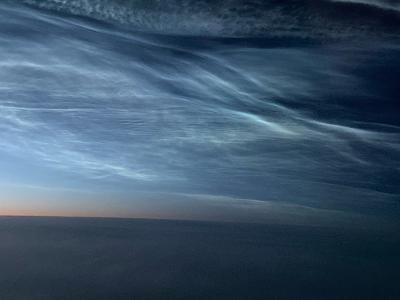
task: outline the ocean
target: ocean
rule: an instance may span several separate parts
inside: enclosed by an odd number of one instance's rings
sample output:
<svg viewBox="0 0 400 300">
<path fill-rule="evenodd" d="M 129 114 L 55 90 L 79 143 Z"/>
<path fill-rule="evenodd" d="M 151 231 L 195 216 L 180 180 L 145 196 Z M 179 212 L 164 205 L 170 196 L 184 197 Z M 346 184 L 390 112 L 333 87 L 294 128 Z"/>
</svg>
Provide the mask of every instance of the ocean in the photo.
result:
<svg viewBox="0 0 400 300">
<path fill-rule="evenodd" d="M 335 229 L 307 226 L 246 224 L 182 221 L 105 219 L 2 217 L 0 221 L 0 263 L 2 271 L 0 275 L 0 294 L 3 299 L 272 299 L 397 299 L 400 292 L 398 283 L 400 239 L 396 231 L 384 234 L 378 230 L 369 231 Z"/>
</svg>

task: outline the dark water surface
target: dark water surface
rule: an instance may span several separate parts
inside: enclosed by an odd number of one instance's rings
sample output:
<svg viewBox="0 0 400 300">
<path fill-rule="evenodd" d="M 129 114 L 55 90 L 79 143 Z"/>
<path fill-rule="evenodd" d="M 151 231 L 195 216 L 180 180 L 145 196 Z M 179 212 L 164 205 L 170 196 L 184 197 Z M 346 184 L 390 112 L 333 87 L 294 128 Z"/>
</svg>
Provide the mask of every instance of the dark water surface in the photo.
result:
<svg viewBox="0 0 400 300">
<path fill-rule="evenodd" d="M 302 226 L 261 225 L 175 221 L 95 219 L 28 218 L 2 217 L 0 221 L 0 299 L 397 299 L 400 295 L 399 277 L 400 259 L 400 238 L 397 232 L 344 230 Z"/>
</svg>

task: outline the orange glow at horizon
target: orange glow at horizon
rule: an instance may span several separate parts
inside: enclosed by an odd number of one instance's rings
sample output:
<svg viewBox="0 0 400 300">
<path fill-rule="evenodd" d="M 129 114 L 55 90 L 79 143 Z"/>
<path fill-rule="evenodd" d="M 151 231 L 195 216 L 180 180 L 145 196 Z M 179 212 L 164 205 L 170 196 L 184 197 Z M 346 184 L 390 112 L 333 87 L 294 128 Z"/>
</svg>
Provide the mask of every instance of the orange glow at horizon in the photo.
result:
<svg viewBox="0 0 400 300">
<path fill-rule="evenodd" d="M 65 201 L 49 200 L 45 198 L 35 197 L 29 197 L 25 198 L 14 198 L 0 199 L 0 216 L 22 216 L 45 217 L 83 217 L 106 218 L 127 218 L 150 219 L 163 219 L 186 220 L 205 220 L 207 217 L 186 212 L 175 206 L 168 208 L 164 206 L 152 205 L 149 201 L 144 205 L 139 203 L 126 205 L 118 205 L 116 202 L 106 201 L 102 198 L 96 200 L 80 199 L 80 201 Z"/>
<path fill-rule="evenodd" d="M 101 205 L 97 206 L 79 203 L 71 203 L 52 201 L 47 201 L 43 199 L 30 199 L 26 201 L 21 201 L 21 199 L 15 200 L 10 199 L 6 201 L 0 199 L 0 216 L 44 216 L 67 217 L 112 217 L 120 218 L 118 217 L 128 218 L 147 218 L 157 217 L 150 214 L 142 213 L 132 210 L 127 211 L 127 210 L 110 207 L 102 207 Z"/>
</svg>

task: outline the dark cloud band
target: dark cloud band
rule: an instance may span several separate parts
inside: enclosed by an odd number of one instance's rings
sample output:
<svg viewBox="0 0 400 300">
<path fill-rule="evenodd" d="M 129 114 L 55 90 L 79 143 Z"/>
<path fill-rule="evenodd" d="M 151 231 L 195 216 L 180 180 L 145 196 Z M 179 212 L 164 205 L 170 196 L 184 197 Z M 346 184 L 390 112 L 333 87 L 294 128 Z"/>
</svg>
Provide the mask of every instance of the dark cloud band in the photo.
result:
<svg viewBox="0 0 400 300">
<path fill-rule="evenodd" d="M 20 0 L 20 2 L 41 8 L 126 25 L 135 30 L 167 34 L 242 37 L 288 37 L 326 39 L 335 39 L 377 36 L 398 36 L 400 25 L 400 16 L 396 11 L 382 10 L 380 6 L 360 5 L 354 1 L 347 2 L 295 0 L 275 1 L 245 1 L 241 0 L 217 1 L 194 0 L 188 1 L 179 0 L 169 1 L 160 1 L 150 0 L 146 1 L 132 0 L 119 1 L 113 0 L 78 0 L 70 1 L 40 0 Z"/>
</svg>

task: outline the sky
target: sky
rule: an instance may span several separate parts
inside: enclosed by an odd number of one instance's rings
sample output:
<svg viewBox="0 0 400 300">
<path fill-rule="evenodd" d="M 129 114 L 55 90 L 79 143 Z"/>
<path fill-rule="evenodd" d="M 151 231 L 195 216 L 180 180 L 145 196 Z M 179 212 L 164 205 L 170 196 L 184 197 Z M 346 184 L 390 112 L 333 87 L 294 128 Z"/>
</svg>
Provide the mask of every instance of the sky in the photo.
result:
<svg viewBox="0 0 400 300">
<path fill-rule="evenodd" d="M 208 36 L 209 28 L 193 28 L 194 35 L 188 38 L 186 26 L 179 36 L 171 35 L 171 28 L 158 25 L 165 35 L 136 32 L 121 26 L 64 15 L 66 3 L 61 4 L 60 13 L 7 3 L 0 6 L 0 183 L 3 192 L 0 198 L 0 215 L 49 215 L 166 218 L 280 223 L 357 224 L 375 223 L 378 218 L 395 220 L 399 213 L 400 143 L 397 84 L 400 48 L 396 38 L 400 15 L 377 8 L 368 8 L 368 14 L 349 24 L 350 16 L 330 17 L 319 32 L 295 29 L 301 18 L 278 15 L 284 26 L 270 33 L 262 23 L 249 31 L 265 35 L 261 38 L 226 39 L 225 34 L 242 36 L 248 31 L 226 30 L 232 23 L 220 24 L 220 37 Z M 317 20 L 316 9 L 312 8 L 310 20 Z M 392 17 L 381 23 L 379 15 Z M 87 10 L 81 10 L 76 14 L 87 16 Z M 51 7 L 58 1 L 46 1 Z"/>
<path fill-rule="evenodd" d="M 398 10 L 400 9 L 400 5 L 398 1 L 396 0 L 337 0 L 335 1 L 342 2 L 350 2 L 359 3 L 363 4 L 377 6 L 386 9 L 391 9 Z"/>
</svg>

